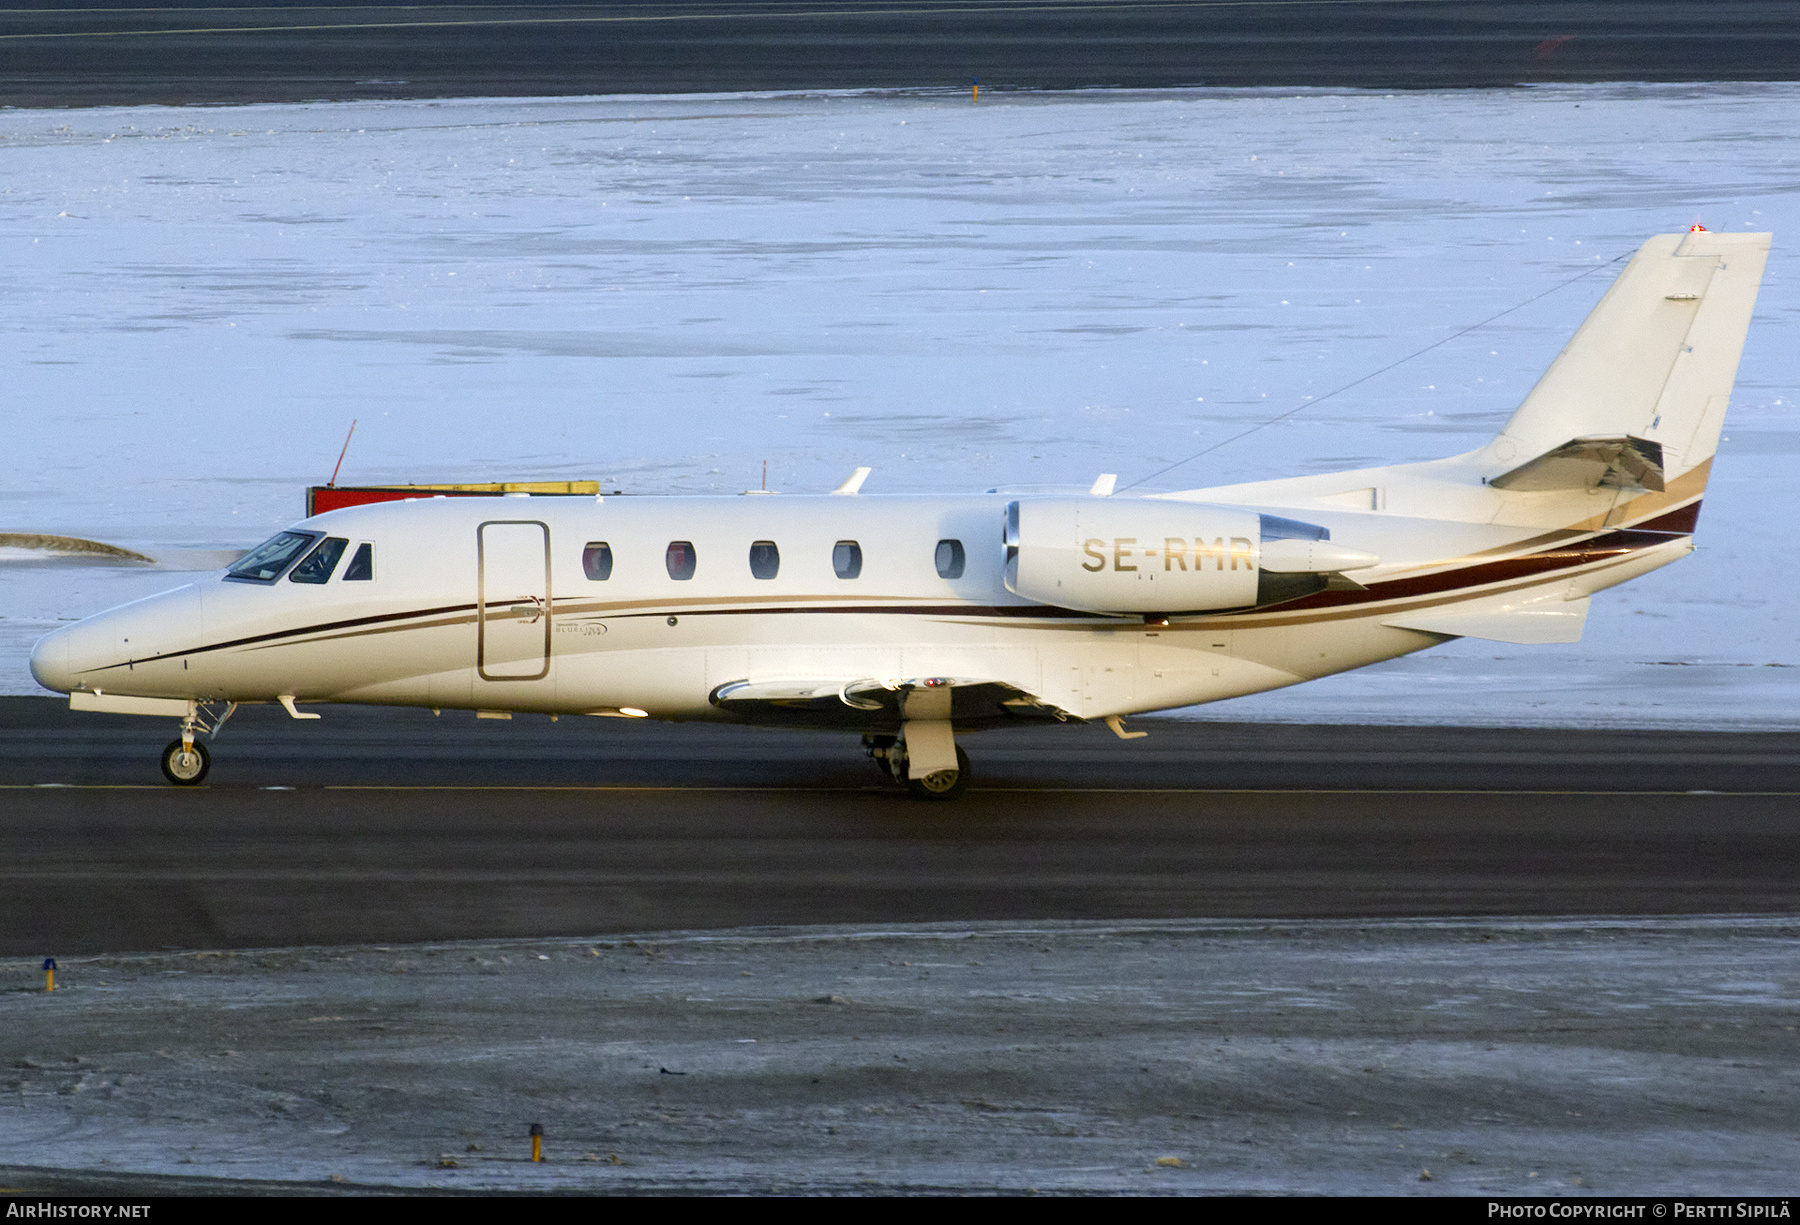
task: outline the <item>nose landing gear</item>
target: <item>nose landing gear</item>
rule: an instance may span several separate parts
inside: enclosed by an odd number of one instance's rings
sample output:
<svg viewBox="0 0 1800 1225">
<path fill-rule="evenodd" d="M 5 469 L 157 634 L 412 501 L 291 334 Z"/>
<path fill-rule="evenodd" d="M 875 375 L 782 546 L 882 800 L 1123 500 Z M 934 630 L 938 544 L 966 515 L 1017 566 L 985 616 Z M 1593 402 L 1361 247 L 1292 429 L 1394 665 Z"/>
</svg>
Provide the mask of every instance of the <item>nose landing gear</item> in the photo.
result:
<svg viewBox="0 0 1800 1225">
<path fill-rule="evenodd" d="M 170 783 L 180 786 L 194 786 L 204 780 L 210 768 L 210 754 L 205 746 L 191 739 L 179 739 L 172 742 L 163 752 L 161 762 L 162 772 Z"/>
<path fill-rule="evenodd" d="M 221 710 L 215 711 L 210 703 L 203 701 L 189 701 L 187 715 L 181 719 L 179 738 L 168 745 L 163 752 L 161 760 L 162 773 L 169 782 L 178 786 L 196 786 L 204 780 L 210 769 L 210 751 L 195 738 L 202 732 L 214 738 L 238 707 L 236 702 L 226 702 Z"/>
</svg>

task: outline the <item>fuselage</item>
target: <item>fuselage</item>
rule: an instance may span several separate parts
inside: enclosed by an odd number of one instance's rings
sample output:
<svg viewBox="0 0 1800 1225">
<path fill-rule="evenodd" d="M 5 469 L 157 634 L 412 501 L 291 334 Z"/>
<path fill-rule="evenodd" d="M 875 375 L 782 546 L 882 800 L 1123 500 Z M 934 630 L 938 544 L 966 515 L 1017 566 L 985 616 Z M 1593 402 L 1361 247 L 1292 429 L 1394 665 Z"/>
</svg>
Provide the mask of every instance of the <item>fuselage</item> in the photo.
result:
<svg viewBox="0 0 1800 1225">
<path fill-rule="evenodd" d="M 1323 509 L 1307 515 L 1336 541 L 1380 558 L 1352 582 L 1265 607 L 1117 614 L 1066 608 L 1008 590 L 1005 518 L 1015 495 L 961 496 L 528 497 L 428 498 L 334 511 L 293 525 L 304 540 L 268 579 L 215 572 L 183 587 L 97 615 L 42 639 L 31 657 L 34 675 L 52 690 L 208 701 L 343 702 L 554 713 L 639 714 L 670 720 L 739 718 L 716 698 L 722 686 L 921 677 L 995 683 L 1036 697 L 1059 717 L 1092 719 L 1209 702 L 1346 670 L 1430 646 L 1452 635 L 1383 624 L 1405 610 L 1556 593 L 1568 601 L 1685 555 L 1691 522 L 1671 530 L 1562 532 Z M 1207 555 L 1202 545 L 1232 537 L 1208 524 L 1233 509 L 1151 498 L 1114 498 L 1109 514 L 1141 514 L 1144 525 L 1070 554 L 1087 582 L 1189 581 L 1187 566 L 1258 566 L 1261 541 Z M 774 702 L 759 709 L 760 721 L 836 726 L 813 705 Z"/>
</svg>

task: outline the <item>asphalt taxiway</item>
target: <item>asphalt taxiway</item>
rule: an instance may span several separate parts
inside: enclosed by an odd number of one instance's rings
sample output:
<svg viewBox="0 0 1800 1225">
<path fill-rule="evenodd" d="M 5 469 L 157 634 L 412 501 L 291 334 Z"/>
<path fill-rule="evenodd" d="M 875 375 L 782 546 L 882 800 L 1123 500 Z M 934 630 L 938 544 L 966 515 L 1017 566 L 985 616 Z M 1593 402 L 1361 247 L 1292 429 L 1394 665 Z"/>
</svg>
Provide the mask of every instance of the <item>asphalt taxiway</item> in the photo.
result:
<svg viewBox="0 0 1800 1225">
<path fill-rule="evenodd" d="M 207 786 L 177 790 L 162 783 L 155 760 L 173 721 L 76 714 L 54 699 L 0 699 L 0 953 L 32 957 L 141 950 L 596 935 L 609 932 L 804 924 L 1007 920 L 1793 913 L 1800 898 L 1800 737 L 1772 734 L 1220 724 L 1165 719 L 1132 721 L 1150 737 L 1123 743 L 1100 727 L 1060 727 L 967 736 L 977 781 L 959 803 L 920 804 L 880 781 L 852 736 L 520 715 L 507 723 L 460 714 L 322 707 L 323 719 L 298 724 L 271 707 L 243 710 L 219 738 Z"/>
<path fill-rule="evenodd" d="M 515 0 L 446 4 L 339 3 L 332 6 L 161 4 L 119 0 L 106 6 L 44 4 L 0 10 L 0 104 L 23 106 L 239 103 L 355 98 L 409 98 L 885 88 L 1017 89 L 1148 88 L 1201 85 L 1445 88 L 1568 81 L 1764 81 L 1793 79 L 1800 29 L 1779 0 L 1737 0 L 1696 8 L 1666 0 L 1443 0 L 1428 4 L 1368 0 L 862 0 L 846 6 L 795 0 L 605 0 L 574 5 Z"/>
</svg>

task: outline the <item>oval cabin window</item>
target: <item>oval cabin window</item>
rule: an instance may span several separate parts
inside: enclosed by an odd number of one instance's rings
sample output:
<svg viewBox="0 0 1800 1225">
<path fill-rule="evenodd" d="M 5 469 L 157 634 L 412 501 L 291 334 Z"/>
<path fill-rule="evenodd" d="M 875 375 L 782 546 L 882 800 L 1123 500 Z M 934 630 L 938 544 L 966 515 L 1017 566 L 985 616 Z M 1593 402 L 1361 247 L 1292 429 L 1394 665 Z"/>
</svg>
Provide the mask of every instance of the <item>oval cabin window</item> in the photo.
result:
<svg viewBox="0 0 1800 1225">
<path fill-rule="evenodd" d="M 669 576 L 674 580 L 683 581 L 692 579 L 695 573 L 697 560 L 694 545 L 687 541 L 674 541 L 669 544 L 666 553 L 666 565 Z"/>
<path fill-rule="evenodd" d="M 833 548 L 833 569 L 839 579 L 854 579 L 859 577 L 863 563 L 862 551 L 858 542 L 850 540 L 840 540 Z"/>
<path fill-rule="evenodd" d="M 964 547 L 960 540 L 945 539 L 938 542 L 935 553 L 935 564 L 938 575 L 945 579 L 957 579 L 962 577 L 965 569 L 966 559 Z"/>
<path fill-rule="evenodd" d="M 590 542 L 585 545 L 582 557 L 583 570 L 587 579 L 594 581 L 604 581 L 609 579 L 613 568 L 613 555 L 609 542 Z"/>
<path fill-rule="evenodd" d="M 771 580 L 777 577 L 780 565 L 779 549 L 775 542 L 764 540 L 755 542 L 750 546 L 749 557 L 749 565 L 753 578 L 760 580 Z"/>
</svg>

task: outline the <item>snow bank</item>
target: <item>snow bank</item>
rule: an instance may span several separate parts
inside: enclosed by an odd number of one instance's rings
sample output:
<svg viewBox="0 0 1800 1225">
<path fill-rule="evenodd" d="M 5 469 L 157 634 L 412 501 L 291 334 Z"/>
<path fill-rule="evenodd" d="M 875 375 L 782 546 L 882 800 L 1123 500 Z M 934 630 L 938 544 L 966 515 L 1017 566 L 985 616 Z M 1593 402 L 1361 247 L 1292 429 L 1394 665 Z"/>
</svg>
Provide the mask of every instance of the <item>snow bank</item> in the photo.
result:
<svg viewBox="0 0 1800 1225">
<path fill-rule="evenodd" d="M 244 548 L 302 513 L 302 486 L 325 480 L 351 418 L 362 420 L 343 475 L 353 482 L 594 478 L 641 493 L 755 488 L 766 458 L 773 488 L 824 491 L 868 463 L 871 492 L 1138 477 L 1635 248 L 1645 236 L 1689 225 L 1776 230 L 1777 243 L 1693 559 L 1597 600 L 1583 644 L 1525 650 L 1464 641 L 1419 658 L 1216 707 L 1219 717 L 1569 719 L 1560 690 L 1581 695 L 1583 720 L 1793 723 L 1797 648 L 1779 558 L 1800 497 L 1786 467 L 1800 447 L 1800 350 L 1781 334 L 1796 308 L 1789 248 L 1800 85 L 1562 87 L 1434 93 L 1214 90 L 955 97 L 845 94 L 367 103 L 201 109 L 140 108 L 0 113 L 0 325 L 9 337 L 1 528 L 88 536 L 141 550 Z M 1607 285 L 1605 271 L 1161 480 L 1169 488 L 1438 456 L 1472 447 L 1498 427 Z M 169 585 L 167 574 L 0 564 L 0 691 L 32 692 L 23 655 L 53 623 Z"/>
</svg>

